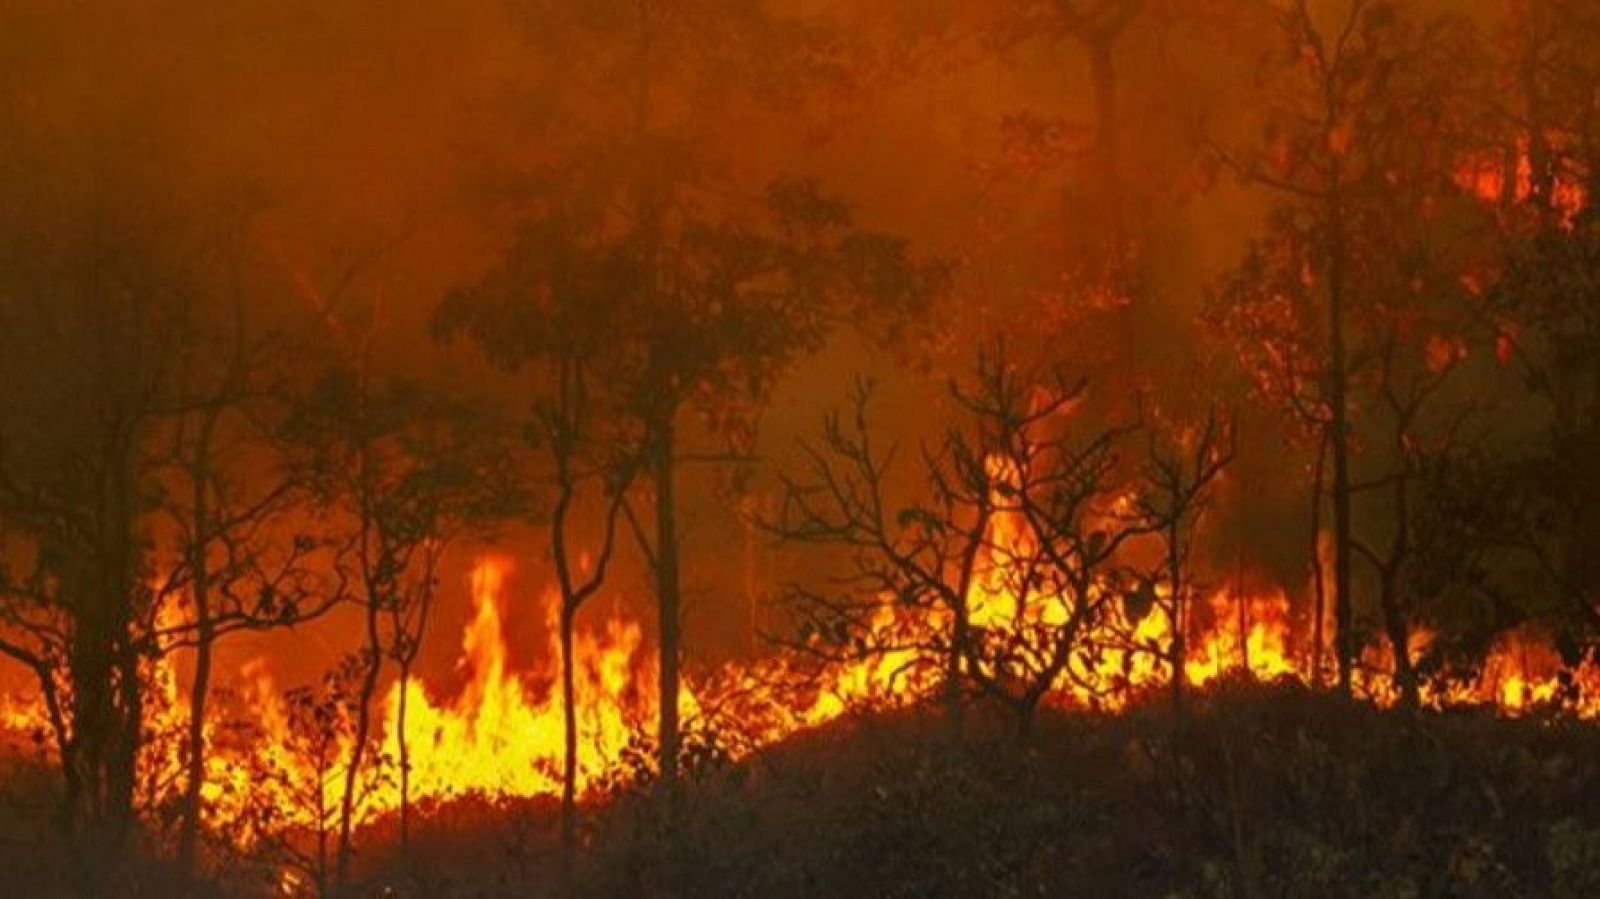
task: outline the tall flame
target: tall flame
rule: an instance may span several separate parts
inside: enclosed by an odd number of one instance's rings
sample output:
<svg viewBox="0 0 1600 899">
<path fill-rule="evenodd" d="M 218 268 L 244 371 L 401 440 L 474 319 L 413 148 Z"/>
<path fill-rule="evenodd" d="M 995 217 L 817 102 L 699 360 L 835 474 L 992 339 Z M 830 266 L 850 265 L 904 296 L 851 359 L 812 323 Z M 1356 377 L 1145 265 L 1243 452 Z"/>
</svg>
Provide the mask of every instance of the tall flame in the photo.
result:
<svg viewBox="0 0 1600 899">
<path fill-rule="evenodd" d="M 386 721 L 397 722 L 402 690 L 406 701 L 406 734 L 411 761 L 411 788 L 418 796 L 438 797 L 470 792 L 524 796 L 558 792 L 563 750 L 563 711 L 558 693 L 547 685 L 557 682 L 554 669 L 535 680 L 509 671 L 501 613 L 507 562 L 488 558 L 476 566 L 470 579 L 475 615 L 463 634 L 461 663 L 471 675 L 455 700 L 438 702 L 416 678 L 393 686 L 384 704 Z M 653 662 L 637 623 L 612 618 L 599 633 L 579 633 L 575 647 L 580 790 L 593 783 L 621 753 L 640 722 L 647 720 Z M 550 633 L 554 636 L 559 599 L 552 594 L 544 599 Z M 399 758 L 398 728 L 390 728 L 383 745 L 386 755 Z M 553 637 L 548 657 L 552 667 L 560 661 L 560 647 Z M 386 794 L 378 805 L 385 808 L 398 806 L 399 793 Z"/>
</svg>

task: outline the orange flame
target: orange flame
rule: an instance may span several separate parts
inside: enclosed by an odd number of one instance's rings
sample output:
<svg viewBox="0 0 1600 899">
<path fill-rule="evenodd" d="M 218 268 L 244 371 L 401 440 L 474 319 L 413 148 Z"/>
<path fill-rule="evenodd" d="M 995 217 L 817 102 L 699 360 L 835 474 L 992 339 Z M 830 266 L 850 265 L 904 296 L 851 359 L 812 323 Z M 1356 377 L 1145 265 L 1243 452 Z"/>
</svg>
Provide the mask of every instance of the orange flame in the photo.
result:
<svg viewBox="0 0 1600 899">
<path fill-rule="evenodd" d="M 553 637 L 544 668 L 531 672 L 512 671 L 502 621 L 509 562 L 485 557 L 470 578 L 474 616 L 462 635 L 460 663 L 469 675 L 454 698 L 437 697 L 418 679 L 394 683 L 378 705 L 379 755 L 393 765 L 400 752 L 395 722 L 402 694 L 406 699 L 411 798 L 418 803 L 472 793 L 504 798 L 558 794 L 563 749 L 563 717 L 556 676 L 560 650 Z M 297 732 L 289 704 L 259 660 L 241 669 L 241 693 L 256 732 L 250 740 L 228 741 L 213 721 L 206 725 L 212 748 L 205 767 L 206 821 L 243 845 L 259 839 L 267 829 L 328 828 L 337 807 L 350 748 L 348 733 L 336 733 L 321 767 L 308 761 L 306 735 Z M 686 689 L 682 699 L 686 721 L 720 716 L 741 731 L 732 753 L 751 752 L 865 707 L 925 700 L 938 688 L 937 666 L 908 649 L 810 671 L 805 690 L 781 686 L 799 670 L 788 657 L 726 666 Z M 630 742 L 654 720 L 654 656 L 638 623 L 614 616 L 595 630 L 579 633 L 576 647 L 580 793 L 590 794 L 616 770 Z M 1185 618 L 1205 629 L 1192 637 L 1183 673 L 1188 684 L 1201 685 L 1243 668 L 1259 679 L 1289 677 L 1309 681 L 1309 660 L 1294 648 L 1288 598 L 1281 590 L 1246 596 L 1219 589 Z M 1587 717 L 1600 717 L 1600 668 L 1590 664 L 1568 671 L 1547 644 L 1525 633 L 1497 644 L 1476 680 L 1427 686 L 1423 698 L 1428 705 L 1487 704 L 1510 716 L 1549 706 Z M 1089 638 L 1105 648 L 1059 683 L 1050 701 L 1064 707 L 1122 708 L 1141 692 L 1170 683 L 1169 663 L 1161 656 L 1172 631 L 1163 603 L 1135 624 L 1114 616 Z M 154 806 L 181 790 L 181 752 L 164 735 L 182 735 L 187 712 L 171 662 L 164 658 L 151 672 L 154 740 L 142 761 Z M 1007 594 L 999 560 L 990 557 L 972 589 L 974 626 L 986 626 L 1015 611 L 1020 598 Z M 396 777 L 374 779 L 362 789 L 357 816 L 366 822 L 397 809 L 401 800 Z M 0 696 L 0 728 L 15 732 L 41 730 L 45 717 L 40 703 Z M 1393 690 L 1380 669 L 1363 678 L 1363 693 L 1383 705 L 1394 701 Z M 997 520 L 997 541 L 1026 540 L 1015 524 Z M 874 624 L 883 629 L 909 626 L 898 612 L 885 610 Z M 544 605 L 553 635 L 558 598 L 547 594 Z M 1381 668 L 1382 651 L 1372 651 L 1368 668 Z M 267 819 L 250 813 L 265 806 L 275 809 Z"/>
</svg>

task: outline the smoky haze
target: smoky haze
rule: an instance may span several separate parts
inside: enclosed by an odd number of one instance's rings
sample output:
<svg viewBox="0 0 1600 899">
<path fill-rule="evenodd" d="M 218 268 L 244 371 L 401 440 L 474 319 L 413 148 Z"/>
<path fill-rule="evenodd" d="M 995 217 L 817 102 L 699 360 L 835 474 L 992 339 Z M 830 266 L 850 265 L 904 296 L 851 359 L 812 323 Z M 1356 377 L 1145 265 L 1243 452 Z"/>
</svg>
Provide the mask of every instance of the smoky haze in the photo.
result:
<svg viewBox="0 0 1600 899">
<path fill-rule="evenodd" d="M 923 336 L 891 353 L 847 333 L 787 369 L 761 416 L 753 477 L 736 488 L 724 467 L 687 472 L 681 493 L 687 641 L 694 664 L 762 649 L 756 632 L 786 627 L 764 601 L 791 577 L 806 577 L 813 560 L 778 548 L 739 519 L 739 510 L 774 500 L 771 470 L 795 463 L 795 437 L 814 434 L 824 412 L 843 403 L 853 374 L 879 379 L 878 426 L 910 445 L 933 436 L 954 412 L 944 386 L 989 335 L 1009 331 L 1022 352 L 1087 374 L 1093 395 L 1116 407 L 1138 393 L 1157 406 L 1189 401 L 1199 391 L 1241 410 L 1242 448 L 1206 551 L 1215 578 L 1262 577 L 1304 591 L 1308 529 L 1302 496 L 1311 454 L 1287 445 L 1266 415 L 1252 415 L 1236 378 L 1215 374 L 1219 352 L 1197 323 L 1207 292 L 1260 224 L 1268 197 L 1204 169 L 1197 146 L 1249 133 L 1261 86 L 1255 66 L 1276 50 L 1249 32 L 1258 3 L 1150 2 L 1116 47 L 1116 192 L 1149 250 L 1128 338 L 1106 337 L 1095 313 L 1078 314 L 1109 222 L 1095 147 L 1095 90 L 1089 56 L 1044 2 L 603 2 L 389 0 L 71 3 L 13 0 L 0 13 L 0 184 L 9 229 L 44 229 L 95 214 L 171 259 L 200 259 L 206 288 L 228 283 L 303 339 L 289 354 L 337 354 L 334 319 L 367 323 L 380 368 L 492 397 L 513 417 L 526 413 L 519 379 L 494 370 L 461 342 L 442 347 L 427 331 L 431 313 L 450 291 L 483 275 L 503 257 L 522 184 L 577 145 L 604 146 L 619 166 L 659 164 L 663 143 L 708 186 L 706 204 L 742 204 L 776 176 L 808 176 L 849 205 L 857 223 L 903 237 L 917 258 L 947 263 L 954 277 Z M 447 588 L 421 667 L 430 678 L 448 679 L 466 609 L 464 576 L 472 556 L 491 551 L 515 559 L 512 652 L 538 655 L 546 645 L 538 602 L 550 579 L 539 515 L 451 551 L 443 578 Z M 243 637 L 226 650 L 233 663 L 266 653 L 286 683 L 311 677 L 340 655 L 355 624 L 342 612 L 293 636 Z M 602 602 L 648 619 L 650 582 L 636 554 L 624 549 Z M 719 438 L 697 431 L 691 441 L 710 452 Z"/>
</svg>

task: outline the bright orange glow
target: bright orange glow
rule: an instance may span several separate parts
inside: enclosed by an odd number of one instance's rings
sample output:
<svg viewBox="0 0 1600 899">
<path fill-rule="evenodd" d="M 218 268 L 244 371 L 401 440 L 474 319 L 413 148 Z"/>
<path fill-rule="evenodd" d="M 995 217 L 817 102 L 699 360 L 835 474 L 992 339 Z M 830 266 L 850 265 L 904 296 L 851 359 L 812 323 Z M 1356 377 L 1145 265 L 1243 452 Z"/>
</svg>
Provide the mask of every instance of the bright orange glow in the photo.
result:
<svg viewBox="0 0 1600 899">
<path fill-rule="evenodd" d="M 456 699 L 444 703 L 430 696 L 420 680 L 394 685 L 384 704 L 384 721 L 396 722 L 401 688 L 409 691 L 406 729 L 412 761 L 411 787 L 418 797 L 439 797 L 469 792 L 523 796 L 559 792 L 563 744 L 563 717 L 558 690 L 559 646 L 552 637 L 548 670 L 531 679 L 509 671 L 501 620 L 506 562 L 484 559 L 471 574 L 471 591 L 476 613 L 463 635 L 461 662 L 471 677 Z M 588 787 L 622 751 L 633 733 L 654 717 L 646 698 L 655 696 L 653 653 L 646 652 L 638 624 L 611 618 L 598 633 L 581 633 L 576 640 L 580 791 Z M 383 743 L 385 754 L 399 758 L 397 731 L 391 727 Z M 550 634 L 556 634 L 557 595 L 545 599 Z M 398 789 L 383 794 L 376 804 L 383 809 L 399 805 Z"/>
<path fill-rule="evenodd" d="M 1525 138 L 1519 140 L 1514 163 L 1514 172 L 1506 159 L 1490 155 L 1481 155 L 1457 167 L 1454 179 L 1457 187 L 1486 202 L 1513 201 L 1519 203 L 1526 201 L 1533 193 L 1533 169 L 1528 142 Z M 1587 189 L 1580 181 L 1563 173 L 1557 173 L 1551 186 L 1550 204 L 1568 223 L 1588 204 Z M 1509 179 L 1511 190 L 1507 190 Z"/>
<path fill-rule="evenodd" d="M 502 623 L 509 563 L 499 558 L 480 559 L 469 580 L 475 614 L 462 635 L 460 661 L 468 679 L 454 698 L 439 698 L 419 680 L 393 684 L 375 707 L 379 724 L 378 755 L 389 761 L 390 775 L 364 783 L 357 809 L 364 822 L 399 808 L 397 714 L 402 690 L 406 692 L 411 798 L 416 803 L 473 793 L 497 798 L 559 794 L 563 746 L 557 645 L 554 640 L 537 671 L 512 671 Z M 350 747 L 348 730 L 335 723 L 325 747 L 306 732 L 262 661 L 245 666 L 237 689 L 257 733 L 247 740 L 228 741 L 208 722 L 212 749 L 206 764 L 207 821 L 243 844 L 258 839 L 263 827 L 310 830 L 333 827 Z M 793 686 L 803 669 L 787 657 L 725 667 L 686 689 L 682 699 L 686 722 L 711 720 L 736 730 L 727 744 L 733 755 L 753 751 L 860 709 L 918 702 L 933 697 L 940 686 L 938 661 L 904 650 L 807 671 L 804 688 Z M 613 617 L 578 635 L 579 794 L 590 794 L 619 766 L 631 741 L 650 733 L 655 717 L 654 657 L 637 622 Z M 1287 595 L 1279 589 L 1249 596 L 1218 589 L 1185 614 L 1191 634 L 1183 676 L 1196 687 L 1243 668 L 1259 679 L 1309 678 L 1306 654 L 1295 650 Z M 1426 685 L 1423 698 L 1429 706 L 1488 704 L 1511 716 L 1550 706 L 1586 717 L 1600 717 L 1600 668 L 1563 669 L 1554 651 L 1531 635 L 1516 635 L 1499 643 L 1474 681 Z M 1115 710 L 1170 682 L 1169 663 L 1162 657 L 1172 633 L 1164 601 L 1135 624 L 1122 619 L 1120 608 L 1087 637 L 1100 650 L 1068 671 L 1047 701 L 1059 707 Z M 151 670 L 153 740 L 143 758 L 146 782 L 174 792 L 182 788 L 180 738 L 186 722 L 185 697 L 169 661 Z M 992 557 L 984 561 L 970 596 L 974 628 L 1001 627 L 1022 600 L 1006 591 L 1003 567 Z M 0 727 L 38 733 L 46 723 L 41 705 L 11 695 L 0 700 Z M 1361 692 L 1382 705 L 1395 701 L 1380 646 L 1368 652 Z M 1028 537 L 1015 521 L 994 522 L 996 544 L 1014 548 Z M 874 624 L 885 631 L 937 626 L 939 622 L 912 622 L 884 610 Z M 1023 604 L 1042 623 L 1059 623 L 1063 611 L 1033 597 Z M 556 596 L 545 596 L 545 609 L 554 635 Z M 268 819 L 251 812 L 269 806 L 275 811 Z"/>
</svg>

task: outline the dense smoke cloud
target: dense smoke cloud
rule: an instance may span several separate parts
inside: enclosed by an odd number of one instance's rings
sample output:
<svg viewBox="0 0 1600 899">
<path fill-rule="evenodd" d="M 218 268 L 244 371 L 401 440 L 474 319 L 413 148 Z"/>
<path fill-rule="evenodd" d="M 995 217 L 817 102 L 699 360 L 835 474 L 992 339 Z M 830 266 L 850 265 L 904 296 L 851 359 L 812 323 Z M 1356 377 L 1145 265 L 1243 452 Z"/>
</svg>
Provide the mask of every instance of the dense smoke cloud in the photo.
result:
<svg viewBox="0 0 1600 899">
<path fill-rule="evenodd" d="M 620 166 L 650 162 L 651 148 L 631 142 L 640 128 L 671 136 L 687 165 L 710 169 L 723 196 L 753 195 L 775 175 L 809 175 L 849 204 L 857 221 L 904 236 L 921 257 L 947 260 L 957 275 L 939 316 L 942 336 L 905 367 L 847 336 L 789 372 L 764 418 L 758 453 L 768 467 L 793 459 L 793 437 L 813 432 L 822 412 L 843 402 L 852 372 L 882 379 L 881 428 L 917 439 L 950 413 L 943 382 L 969 358 L 975 340 L 1005 329 L 1049 343 L 1027 348 L 1090 375 L 1092 391 L 1115 406 L 1142 392 L 1156 405 L 1176 405 L 1217 353 L 1196 324 L 1208 290 L 1259 224 L 1265 199 L 1198 165 L 1195 144 L 1248 131 L 1258 61 L 1282 50 L 1260 44 L 1252 4 L 1154 3 L 1116 48 L 1120 204 L 1137 217 L 1147 256 L 1129 342 L 1100 341 L 1094 316 L 1033 327 L 1078 297 L 1089 272 L 1071 257 L 1099 241 L 1109 219 L 1093 162 L 1094 90 L 1090 55 L 1046 3 L 684 4 L 485 2 L 125 2 L 87 6 L 27 0 L 8 5 L 0 31 L 0 163 L 8 207 L 39 223 L 98 207 L 115 210 L 174 254 L 209 254 L 244 272 L 251 300 L 291 318 L 320 301 L 378 320 L 378 356 L 395 371 L 429 375 L 518 404 L 517 387 L 466 352 L 439 348 L 425 323 L 442 296 L 485 271 L 502 254 L 518 185 L 570 147 L 589 141 L 612 149 Z M 751 646 L 752 596 L 768 595 L 798 561 L 777 555 L 736 519 L 724 472 L 694 472 L 686 504 L 694 643 L 710 656 Z M 1304 578 L 1303 453 L 1283 454 L 1271 425 L 1244 417 L 1245 447 L 1208 554 L 1301 590 Z M 543 588 L 535 540 L 520 533 L 518 589 L 530 600 Z M 641 599 L 647 588 L 632 561 L 611 589 Z M 454 647 L 429 647 L 433 669 L 444 670 Z M 454 608 L 441 629 L 449 632 L 466 612 Z M 640 27 L 657 15 L 651 44 Z M 758 475 L 755 499 L 772 484 Z"/>
</svg>

